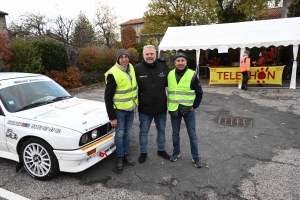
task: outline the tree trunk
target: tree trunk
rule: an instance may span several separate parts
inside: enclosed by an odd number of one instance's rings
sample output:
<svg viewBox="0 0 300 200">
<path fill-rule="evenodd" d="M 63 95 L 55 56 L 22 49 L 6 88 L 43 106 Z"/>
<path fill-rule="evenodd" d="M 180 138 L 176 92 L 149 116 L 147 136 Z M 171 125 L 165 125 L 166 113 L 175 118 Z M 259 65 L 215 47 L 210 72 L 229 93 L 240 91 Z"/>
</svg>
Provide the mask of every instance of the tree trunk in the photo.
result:
<svg viewBox="0 0 300 200">
<path fill-rule="evenodd" d="M 281 17 L 284 18 L 286 18 L 289 11 L 288 8 L 291 4 L 293 0 L 283 0 L 282 9 Z"/>
</svg>

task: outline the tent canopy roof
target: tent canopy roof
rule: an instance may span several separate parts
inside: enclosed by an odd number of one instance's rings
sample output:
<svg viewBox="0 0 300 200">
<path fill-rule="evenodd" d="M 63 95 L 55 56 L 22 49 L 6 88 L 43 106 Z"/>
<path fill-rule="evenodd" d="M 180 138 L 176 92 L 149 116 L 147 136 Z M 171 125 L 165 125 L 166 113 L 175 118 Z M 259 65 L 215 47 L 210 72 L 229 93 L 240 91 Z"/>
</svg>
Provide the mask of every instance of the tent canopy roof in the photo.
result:
<svg viewBox="0 0 300 200">
<path fill-rule="evenodd" d="M 247 48 L 258 47 L 267 47 L 272 45 L 277 46 L 283 45 L 284 46 L 300 44 L 300 17 L 295 17 L 293 18 L 286 18 L 266 20 L 220 24 L 208 25 L 192 26 L 170 27 L 167 30 L 159 46 L 159 50 L 182 50 L 215 49 L 221 46 L 227 46 L 232 49 L 249 47 Z"/>
</svg>

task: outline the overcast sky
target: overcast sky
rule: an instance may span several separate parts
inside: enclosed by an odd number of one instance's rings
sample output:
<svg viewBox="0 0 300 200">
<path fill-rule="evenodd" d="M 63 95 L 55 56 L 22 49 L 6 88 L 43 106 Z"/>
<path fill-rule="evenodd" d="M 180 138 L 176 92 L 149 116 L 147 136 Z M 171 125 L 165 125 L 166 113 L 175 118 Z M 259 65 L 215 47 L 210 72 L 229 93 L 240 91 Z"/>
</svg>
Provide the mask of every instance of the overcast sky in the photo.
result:
<svg viewBox="0 0 300 200">
<path fill-rule="evenodd" d="M 90 21 L 94 18 L 96 9 L 98 2 L 108 5 L 114 9 L 117 16 L 120 16 L 118 23 L 122 23 L 127 21 L 131 19 L 142 18 L 148 4 L 151 0 L 0 0 L 0 10 L 9 14 L 6 17 L 7 22 L 9 27 L 10 22 L 16 20 L 19 16 L 25 12 L 39 12 L 46 15 L 47 17 L 52 18 L 60 15 L 72 18 L 76 18 L 82 10 L 88 17 Z"/>
</svg>

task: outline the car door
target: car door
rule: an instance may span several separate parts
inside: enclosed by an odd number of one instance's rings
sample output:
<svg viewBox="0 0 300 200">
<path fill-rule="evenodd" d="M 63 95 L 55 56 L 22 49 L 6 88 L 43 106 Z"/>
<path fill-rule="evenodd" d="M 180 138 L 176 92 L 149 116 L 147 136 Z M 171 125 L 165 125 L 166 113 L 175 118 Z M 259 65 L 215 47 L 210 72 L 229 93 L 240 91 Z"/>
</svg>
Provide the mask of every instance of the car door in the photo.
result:
<svg viewBox="0 0 300 200">
<path fill-rule="evenodd" d="M 8 151 L 6 143 L 6 139 L 5 126 L 4 121 L 5 123 L 5 118 L 4 114 L 2 110 L 2 105 L 0 105 L 0 151 Z"/>
</svg>

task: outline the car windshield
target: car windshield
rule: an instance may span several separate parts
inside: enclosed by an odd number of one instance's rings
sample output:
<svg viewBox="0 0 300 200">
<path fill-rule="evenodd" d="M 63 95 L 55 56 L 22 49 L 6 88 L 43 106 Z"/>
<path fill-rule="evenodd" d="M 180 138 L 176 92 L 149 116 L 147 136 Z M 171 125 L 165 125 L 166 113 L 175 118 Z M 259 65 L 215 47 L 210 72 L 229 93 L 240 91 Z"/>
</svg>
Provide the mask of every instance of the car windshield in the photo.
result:
<svg viewBox="0 0 300 200">
<path fill-rule="evenodd" d="M 12 86 L 0 89 L 0 97 L 2 102 L 6 109 L 10 112 L 16 112 L 33 108 L 39 106 L 69 98 L 71 98 L 70 94 L 54 81 L 41 81 L 39 82 L 33 82 L 21 84 L 17 84 Z"/>
</svg>

